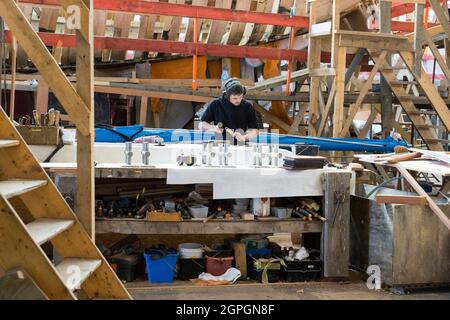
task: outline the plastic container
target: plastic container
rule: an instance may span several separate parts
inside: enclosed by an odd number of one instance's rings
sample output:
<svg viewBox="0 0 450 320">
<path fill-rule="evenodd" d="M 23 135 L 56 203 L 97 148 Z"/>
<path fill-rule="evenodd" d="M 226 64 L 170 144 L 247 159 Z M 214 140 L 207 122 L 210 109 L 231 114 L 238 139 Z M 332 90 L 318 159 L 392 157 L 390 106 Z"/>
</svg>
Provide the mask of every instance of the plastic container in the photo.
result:
<svg viewBox="0 0 450 320">
<path fill-rule="evenodd" d="M 280 207 L 272 207 L 271 209 L 272 215 L 283 219 L 290 218 L 292 214 L 293 209 L 292 208 Z"/>
<path fill-rule="evenodd" d="M 225 273 L 232 265 L 232 263 L 234 259 L 234 257 L 212 257 L 206 256 L 206 269 L 207 273 L 209 273 L 215 276 L 219 276 Z"/>
<path fill-rule="evenodd" d="M 202 258 L 204 250 L 203 245 L 196 243 L 183 243 L 178 246 L 178 250 L 180 254 L 180 258 L 183 259 L 195 259 Z"/>
<path fill-rule="evenodd" d="M 205 272 L 205 261 L 204 257 L 199 259 L 179 259 L 179 267 L 178 278 L 181 280 L 188 280 L 198 278 L 198 277 L 201 273 Z"/>
<path fill-rule="evenodd" d="M 271 255 L 273 251 L 272 249 L 247 249 L 246 252 L 247 255 Z"/>
<path fill-rule="evenodd" d="M 173 282 L 177 261 L 179 255 L 173 251 L 168 254 L 164 255 L 163 251 L 159 250 L 145 250 L 144 255 L 146 262 L 147 269 L 148 281 L 152 283 L 166 283 Z"/>
<path fill-rule="evenodd" d="M 268 262 L 262 262 L 258 263 L 258 261 L 268 260 L 272 258 L 277 259 L 271 255 L 261 254 L 247 254 L 247 273 L 250 278 L 259 282 L 262 282 L 262 278 L 264 271 L 265 267 Z M 281 264 L 279 261 L 271 262 L 267 270 L 268 282 L 270 283 L 280 281 L 280 276 Z"/>
<path fill-rule="evenodd" d="M 270 215 L 270 198 L 256 198 L 252 199 L 252 211 L 254 215 L 259 216 L 265 217 Z"/>
<path fill-rule="evenodd" d="M 190 206 L 189 209 L 190 214 L 195 218 L 207 218 L 208 212 L 208 207 L 203 205 L 196 205 L 194 206 Z"/>
<path fill-rule="evenodd" d="M 296 282 L 316 280 L 321 279 L 322 261 L 318 259 L 316 260 L 289 261 L 285 261 L 286 267 L 282 266 L 280 275 L 289 282 Z"/>
<path fill-rule="evenodd" d="M 128 282 L 132 282 L 138 277 L 145 274 L 145 265 L 144 260 L 141 254 L 130 254 L 120 253 L 115 255 L 110 258 L 110 262 L 117 265 L 116 272 L 119 279 L 124 280 Z"/>
</svg>

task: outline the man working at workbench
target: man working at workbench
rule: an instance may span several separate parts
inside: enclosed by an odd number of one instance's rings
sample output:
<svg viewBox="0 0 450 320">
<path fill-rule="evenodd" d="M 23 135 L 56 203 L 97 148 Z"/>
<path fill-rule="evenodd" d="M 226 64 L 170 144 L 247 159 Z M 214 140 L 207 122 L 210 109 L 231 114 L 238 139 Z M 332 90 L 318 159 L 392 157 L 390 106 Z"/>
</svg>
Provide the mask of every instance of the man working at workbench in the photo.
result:
<svg viewBox="0 0 450 320">
<path fill-rule="evenodd" d="M 224 85 L 224 92 L 222 96 L 212 101 L 203 114 L 199 125 L 199 129 L 205 131 L 211 131 L 222 136 L 223 140 L 227 140 L 227 135 L 235 138 L 235 142 L 244 142 L 250 140 L 258 135 L 258 124 L 255 110 L 251 103 L 245 100 L 246 88 L 237 80 L 233 78 L 227 81 Z"/>
</svg>

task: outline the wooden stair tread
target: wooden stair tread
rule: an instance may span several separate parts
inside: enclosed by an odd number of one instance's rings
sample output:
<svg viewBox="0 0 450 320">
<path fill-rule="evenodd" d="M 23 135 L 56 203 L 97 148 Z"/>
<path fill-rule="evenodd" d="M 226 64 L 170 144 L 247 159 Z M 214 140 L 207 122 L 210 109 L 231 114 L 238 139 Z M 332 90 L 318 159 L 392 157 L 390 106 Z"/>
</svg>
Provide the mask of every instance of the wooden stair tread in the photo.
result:
<svg viewBox="0 0 450 320">
<path fill-rule="evenodd" d="M 63 280 L 64 284 L 66 285 L 69 290 L 73 291 L 79 288 L 84 281 L 91 275 L 95 272 L 102 262 L 100 259 L 71 258 L 66 258 L 60 263 L 55 267 Z M 79 277 L 76 277 L 77 273 L 76 268 L 79 268 L 80 272 Z"/>
<path fill-rule="evenodd" d="M 35 242 L 40 245 L 52 239 L 57 235 L 70 228 L 75 222 L 74 220 L 52 219 L 46 218 L 42 218 L 34 221 L 28 224 L 27 223 L 27 228 Z"/>
<path fill-rule="evenodd" d="M 0 139 L 0 148 L 5 148 L 19 145 L 20 142 L 17 140 L 10 140 Z"/>
<path fill-rule="evenodd" d="M 25 193 L 46 185 L 48 181 L 44 180 L 5 180 L 0 182 L 0 194 L 7 198 L 9 198 Z"/>
</svg>

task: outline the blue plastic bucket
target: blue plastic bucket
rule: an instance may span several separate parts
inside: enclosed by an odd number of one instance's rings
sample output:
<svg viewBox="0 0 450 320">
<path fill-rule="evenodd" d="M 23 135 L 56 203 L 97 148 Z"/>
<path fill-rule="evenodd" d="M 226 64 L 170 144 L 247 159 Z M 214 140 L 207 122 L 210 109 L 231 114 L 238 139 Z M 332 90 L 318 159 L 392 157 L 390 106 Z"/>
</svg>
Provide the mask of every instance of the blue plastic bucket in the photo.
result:
<svg viewBox="0 0 450 320">
<path fill-rule="evenodd" d="M 152 283 L 162 283 L 173 282 L 177 262 L 178 258 L 178 253 L 170 253 L 165 255 L 159 250 L 145 250 L 144 255 L 146 262 L 148 281 Z"/>
</svg>

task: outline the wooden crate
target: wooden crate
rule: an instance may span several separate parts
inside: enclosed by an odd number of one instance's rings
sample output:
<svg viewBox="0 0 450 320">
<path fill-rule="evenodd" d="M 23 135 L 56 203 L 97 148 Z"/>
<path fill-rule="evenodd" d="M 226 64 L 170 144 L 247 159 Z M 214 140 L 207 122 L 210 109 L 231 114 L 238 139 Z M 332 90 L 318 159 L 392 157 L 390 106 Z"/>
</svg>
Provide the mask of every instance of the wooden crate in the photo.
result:
<svg viewBox="0 0 450 320">
<path fill-rule="evenodd" d="M 152 221 L 172 221 L 176 222 L 181 221 L 183 220 L 180 212 L 162 212 L 150 211 L 152 212 L 147 212 L 147 220 Z"/>
<path fill-rule="evenodd" d="M 37 127 L 39 126 L 27 126 L 21 125 L 15 126 L 28 145 L 58 145 L 60 140 L 59 133 L 59 127 L 51 126 Z"/>
<path fill-rule="evenodd" d="M 428 206 L 387 204 L 379 204 L 373 201 L 359 197 L 352 197 L 351 202 L 352 225 L 351 236 L 351 263 L 365 270 L 370 265 L 378 265 L 381 269 L 381 279 L 384 284 L 394 287 L 401 287 L 446 284 L 450 283 L 450 232 L 431 210 Z M 450 217 L 450 205 L 439 205 L 446 215 Z"/>
</svg>

